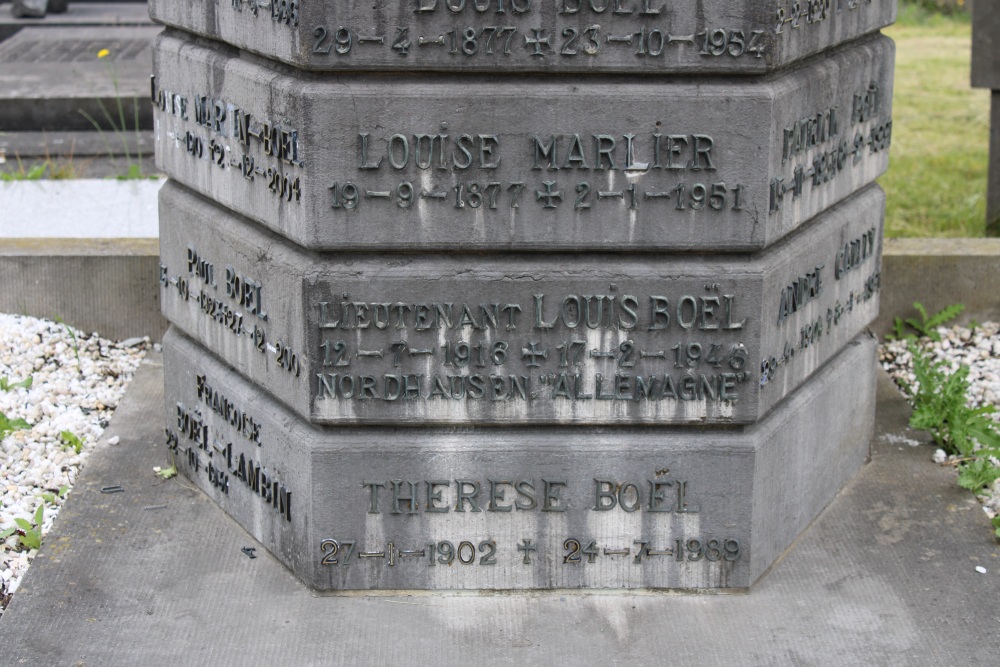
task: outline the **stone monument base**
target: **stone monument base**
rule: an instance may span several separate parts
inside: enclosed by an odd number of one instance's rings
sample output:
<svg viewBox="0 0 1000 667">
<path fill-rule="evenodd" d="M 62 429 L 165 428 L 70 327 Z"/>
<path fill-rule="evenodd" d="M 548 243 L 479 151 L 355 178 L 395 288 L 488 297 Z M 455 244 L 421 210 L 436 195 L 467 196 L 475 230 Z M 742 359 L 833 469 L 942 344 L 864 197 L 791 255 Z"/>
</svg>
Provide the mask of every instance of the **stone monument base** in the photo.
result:
<svg viewBox="0 0 1000 667">
<path fill-rule="evenodd" d="M 308 585 L 323 590 L 488 589 L 743 589 L 756 582 L 867 459 L 875 408 L 875 342 L 867 334 L 856 338 L 757 425 L 732 427 L 596 428 L 553 427 L 503 428 L 314 427 L 220 362 L 174 328 L 164 338 L 169 443 L 178 468 Z"/>
</svg>

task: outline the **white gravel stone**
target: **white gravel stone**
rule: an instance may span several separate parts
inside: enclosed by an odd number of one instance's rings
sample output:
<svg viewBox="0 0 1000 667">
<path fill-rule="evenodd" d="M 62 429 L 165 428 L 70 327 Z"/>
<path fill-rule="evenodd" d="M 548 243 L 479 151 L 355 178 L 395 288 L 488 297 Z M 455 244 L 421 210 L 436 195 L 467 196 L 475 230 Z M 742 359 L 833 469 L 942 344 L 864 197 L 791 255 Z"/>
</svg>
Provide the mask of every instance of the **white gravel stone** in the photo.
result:
<svg viewBox="0 0 1000 667">
<path fill-rule="evenodd" d="M 108 423 L 129 382 L 151 345 L 148 338 L 135 338 L 117 343 L 75 330 L 72 335 L 64 324 L 22 316 L 0 314 L 0 380 L 15 384 L 31 378 L 30 387 L 11 387 L 6 391 L 0 390 L 0 413 L 10 420 L 23 419 L 30 427 L 8 433 L 0 439 L 0 532 L 15 526 L 16 517 L 32 522 L 39 505 L 45 505 L 41 531 L 43 538 L 57 515 L 63 500 L 59 490 L 68 492 Z M 17 551 L 13 535 L 0 543 L 0 615 L 17 589 L 36 551 Z M 65 431 L 79 439 L 82 445 L 79 453 L 62 437 Z M 55 501 L 45 500 L 41 494 L 51 494 Z"/>
</svg>

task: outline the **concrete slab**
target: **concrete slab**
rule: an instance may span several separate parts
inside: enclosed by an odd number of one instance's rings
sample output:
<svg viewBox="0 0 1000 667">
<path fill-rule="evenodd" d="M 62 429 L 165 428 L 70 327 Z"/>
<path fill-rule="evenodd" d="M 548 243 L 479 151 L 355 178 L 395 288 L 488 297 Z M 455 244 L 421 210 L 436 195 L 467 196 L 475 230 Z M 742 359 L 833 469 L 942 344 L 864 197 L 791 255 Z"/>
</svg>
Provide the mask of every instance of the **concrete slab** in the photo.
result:
<svg viewBox="0 0 1000 667">
<path fill-rule="evenodd" d="M 88 115 L 105 131 L 115 133 L 124 127 L 130 130 L 152 128 L 152 113 L 147 103 L 151 66 L 150 41 L 161 30 L 154 26 L 113 26 L 109 27 L 27 27 L 0 44 L 0 130 L 13 131 L 87 131 L 95 129 Z M 111 53 L 100 59 L 97 55 L 104 48 Z"/>
<path fill-rule="evenodd" d="M 0 238 L 156 238 L 158 234 L 157 194 L 164 181 L 159 179 L 135 180 L 78 179 L 74 180 L 43 180 L 0 183 L 0 210 L 4 213 L 0 220 Z"/>
<path fill-rule="evenodd" d="M 5 287 L 0 292 L 0 312 L 21 314 L 50 319 L 60 318 L 72 326 L 116 340 L 147 335 L 159 341 L 168 326 L 160 313 L 158 274 L 158 245 L 155 239 L 0 239 L 0 283 Z"/>
<path fill-rule="evenodd" d="M 158 359 L 151 357 L 140 371 L 105 435 L 121 435 L 117 448 L 101 442 L 0 625 L 0 638 L 8 664 L 192 665 L 215 664 L 377 665 L 577 663 L 629 664 L 657 657 L 666 662 L 696 662 L 700 665 L 995 665 L 1000 643 L 996 628 L 1000 590 L 1000 550 L 975 499 L 956 485 L 953 471 L 931 464 L 929 445 L 911 446 L 904 401 L 880 373 L 877 432 L 871 461 L 749 595 L 586 594 L 561 591 L 537 594 L 318 595 L 309 591 L 199 492 L 180 481 L 161 482 L 151 468 L 168 462 L 159 418 L 163 381 Z M 101 486 L 123 484 L 126 493 L 102 496 Z M 245 556 L 242 547 L 258 547 L 255 559 Z"/>
<path fill-rule="evenodd" d="M 66 12 L 58 14 L 49 14 L 43 18 L 27 20 L 13 17 L 10 2 L 0 5 L 0 41 L 7 39 L 25 27 L 108 26 L 148 26 L 153 24 L 149 16 L 146 4 L 142 2 L 116 2 L 108 3 L 70 2 Z"/>
<path fill-rule="evenodd" d="M 76 327 L 115 339 L 149 335 L 154 340 L 161 339 L 167 324 L 160 314 L 158 275 L 159 254 L 156 239 L 158 232 L 157 192 L 163 181 L 80 180 L 59 181 L 45 180 L 0 183 L 0 283 L 6 288 L 0 292 L 0 311 L 53 319 L 57 317 Z"/>
</svg>

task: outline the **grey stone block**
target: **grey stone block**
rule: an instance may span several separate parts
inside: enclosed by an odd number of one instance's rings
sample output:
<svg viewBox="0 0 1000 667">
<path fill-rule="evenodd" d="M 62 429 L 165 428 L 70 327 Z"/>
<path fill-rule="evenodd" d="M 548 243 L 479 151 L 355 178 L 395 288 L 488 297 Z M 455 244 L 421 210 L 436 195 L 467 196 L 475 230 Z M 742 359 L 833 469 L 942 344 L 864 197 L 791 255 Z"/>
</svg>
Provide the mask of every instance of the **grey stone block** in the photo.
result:
<svg viewBox="0 0 1000 667">
<path fill-rule="evenodd" d="M 740 589 L 757 580 L 860 467 L 868 454 L 875 407 L 875 341 L 864 335 L 855 340 L 765 420 L 752 427 L 720 429 L 436 429 L 312 427 L 172 328 L 164 340 L 168 442 L 180 470 L 308 585 L 325 590 L 611 588 Z"/>
<path fill-rule="evenodd" d="M 810 226 L 761 253 L 657 256 L 587 255 L 434 255 L 309 253 L 169 181 L 160 191 L 161 305 L 167 318 L 304 417 L 318 423 L 520 423 L 587 424 L 747 423 L 756 421 L 867 326 L 877 316 L 884 194 L 874 185 L 816 219 Z"/>
<path fill-rule="evenodd" d="M 985 88 L 995 90 L 1000 90 L 1000 16 L 994 2 L 976 2 L 973 7 L 972 36 L 971 81 L 973 87 Z"/>
<path fill-rule="evenodd" d="M 446 80 L 394 76 L 304 76 L 233 50 L 164 35 L 154 46 L 157 164 L 173 178 L 305 246 L 318 249 L 707 250 L 761 249 L 873 180 L 886 169 L 891 131 L 893 43 L 886 38 L 874 37 L 778 75 L 750 82 L 716 78 L 671 80 L 636 78 Z"/>
<path fill-rule="evenodd" d="M 697 3 L 660 0 L 347 0 L 317 3 L 282 0 L 264 6 L 250 0 L 235 0 L 231 3 L 191 3 L 174 0 L 151 0 L 150 13 L 155 20 L 228 43 L 309 70 L 427 70 L 457 72 L 590 72 L 759 74 L 874 31 L 895 21 L 895 0 L 811 0 L 807 1 L 707 0 Z"/>
<path fill-rule="evenodd" d="M 149 46 L 153 36 L 163 30 L 157 26 L 51 27 L 47 23 L 45 27 L 26 27 L 10 38 L 0 43 L 0 132 L 53 131 L 94 131 L 96 123 L 107 135 L 108 143 L 122 145 L 121 135 L 152 127 L 152 110 L 145 100 L 149 77 L 150 59 Z M 102 60 L 96 56 L 102 48 L 112 52 Z"/>
</svg>

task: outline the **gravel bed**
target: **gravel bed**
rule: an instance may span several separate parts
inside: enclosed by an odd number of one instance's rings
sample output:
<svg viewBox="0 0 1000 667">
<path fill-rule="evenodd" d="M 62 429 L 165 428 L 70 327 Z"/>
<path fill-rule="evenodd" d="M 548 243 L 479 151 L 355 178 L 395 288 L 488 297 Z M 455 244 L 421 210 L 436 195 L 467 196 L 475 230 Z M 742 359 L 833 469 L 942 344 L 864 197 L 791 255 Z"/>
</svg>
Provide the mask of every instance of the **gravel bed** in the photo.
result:
<svg viewBox="0 0 1000 667">
<path fill-rule="evenodd" d="M 43 536 L 50 528 L 87 457 L 103 433 L 129 382 L 151 345 L 148 338 L 136 338 L 117 343 L 71 329 L 60 323 L 23 316 L 0 314 L 0 413 L 9 420 L 22 419 L 31 427 L 7 433 L 0 441 L 0 532 L 15 526 L 15 517 L 32 522 L 39 505 L 44 505 Z M 0 542 L 0 615 L 5 609 L 34 556 L 35 550 L 23 551 L 15 536 Z M 29 379 L 31 386 L 3 386 L 23 382 Z M 108 444 L 118 444 L 113 434 Z"/>
<path fill-rule="evenodd" d="M 985 323 L 972 327 L 938 327 L 941 341 L 936 342 L 926 337 L 920 338 L 917 342 L 922 349 L 929 352 L 934 360 L 942 362 L 947 372 L 955 372 L 961 363 L 969 367 L 969 380 L 968 405 L 972 407 L 991 405 L 999 409 L 991 417 L 1000 424 L 1000 323 Z M 908 352 L 904 341 L 892 341 L 880 346 L 880 362 L 907 397 L 912 397 L 916 384 L 912 366 L 912 355 Z M 978 496 L 983 505 L 984 510 L 991 519 L 1000 513 L 1000 478 Z M 933 456 L 934 461 L 943 465 L 953 465 L 954 456 L 948 457 L 943 450 L 938 449 Z M 1000 465 L 1000 461 L 993 460 L 993 464 Z"/>
</svg>

